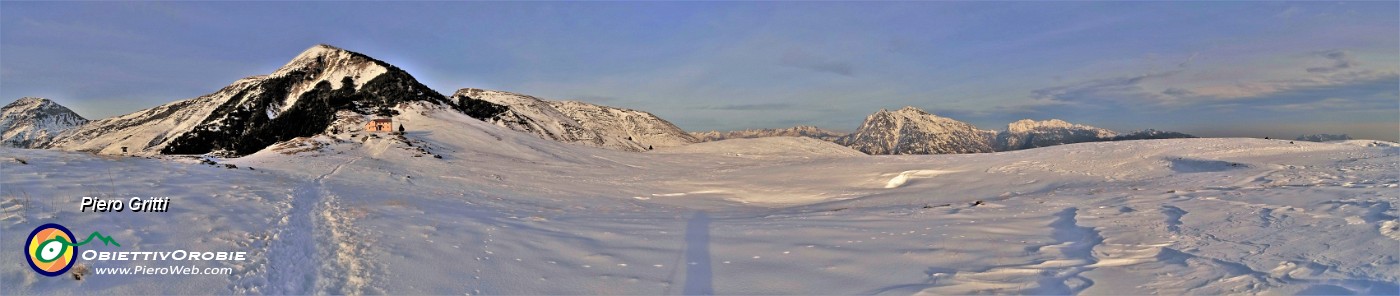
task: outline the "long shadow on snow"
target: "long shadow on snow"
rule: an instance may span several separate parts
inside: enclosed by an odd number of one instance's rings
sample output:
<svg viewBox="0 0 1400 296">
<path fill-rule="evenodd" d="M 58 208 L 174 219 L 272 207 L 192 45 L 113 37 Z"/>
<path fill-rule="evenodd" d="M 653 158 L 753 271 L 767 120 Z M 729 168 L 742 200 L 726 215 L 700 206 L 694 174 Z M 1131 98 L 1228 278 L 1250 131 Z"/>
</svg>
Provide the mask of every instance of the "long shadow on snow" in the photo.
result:
<svg viewBox="0 0 1400 296">
<path fill-rule="evenodd" d="M 714 295 L 711 272 L 709 244 L 710 240 L 709 226 L 711 221 L 708 215 L 704 212 L 698 212 L 688 221 L 685 234 L 686 248 L 685 254 L 686 270 L 685 283 L 682 292 L 686 295 Z"/>
</svg>

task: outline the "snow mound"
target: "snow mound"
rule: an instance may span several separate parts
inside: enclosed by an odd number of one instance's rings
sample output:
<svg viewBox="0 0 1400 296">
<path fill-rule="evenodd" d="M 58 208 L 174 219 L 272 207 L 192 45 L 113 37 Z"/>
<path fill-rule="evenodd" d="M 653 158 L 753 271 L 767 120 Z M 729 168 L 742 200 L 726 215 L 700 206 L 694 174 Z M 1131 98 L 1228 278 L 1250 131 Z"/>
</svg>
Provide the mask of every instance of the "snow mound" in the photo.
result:
<svg viewBox="0 0 1400 296">
<path fill-rule="evenodd" d="M 762 138 L 744 138 L 707 142 L 655 150 L 659 153 L 689 153 L 720 154 L 743 157 L 763 157 L 780 156 L 803 157 L 842 157 L 865 156 L 864 153 L 830 142 L 804 137 L 766 137 Z"/>
<path fill-rule="evenodd" d="M 938 175 L 955 172 L 953 171 L 927 170 L 908 170 L 900 173 L 886 183 L 885 188 L 897 188 L 904 185 L 906 183 L 911 179 L 922 178 L 930 178 Z"/>
</svg>

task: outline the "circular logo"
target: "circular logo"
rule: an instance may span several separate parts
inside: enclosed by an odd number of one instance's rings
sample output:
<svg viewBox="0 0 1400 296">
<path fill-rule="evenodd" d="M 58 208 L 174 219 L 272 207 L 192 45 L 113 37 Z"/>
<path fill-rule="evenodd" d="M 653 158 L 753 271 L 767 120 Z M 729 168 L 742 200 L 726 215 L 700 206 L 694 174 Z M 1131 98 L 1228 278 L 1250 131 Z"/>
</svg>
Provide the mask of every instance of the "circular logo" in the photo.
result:
<svg viewBox="0 0 1400 296">
<path fill-rule="evenodd" d="M 74 257 L 77 252 L 77 248 L 74 244 L 74 235 L 66 228 L 58 224 L 50 223 L 39 226 L 29 235 L 24 248 L 30 267 L 40 274 L 51 277 L 61 275 L 70 269 L 76 260 Z"/>
</svg>

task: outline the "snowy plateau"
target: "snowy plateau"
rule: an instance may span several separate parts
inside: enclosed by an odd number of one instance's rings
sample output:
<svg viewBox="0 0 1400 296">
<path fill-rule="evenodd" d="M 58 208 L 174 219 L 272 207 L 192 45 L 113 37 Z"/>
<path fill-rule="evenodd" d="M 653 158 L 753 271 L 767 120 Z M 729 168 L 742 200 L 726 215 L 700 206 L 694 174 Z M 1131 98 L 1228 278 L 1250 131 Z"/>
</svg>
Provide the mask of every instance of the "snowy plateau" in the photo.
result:
<svg viewBox="0 0 1400 296">
<path fill-rule="evenodd" d="M 989 153 L 922 155 L 869 155 L 837 143 L 804 137 L 742 138 L 705 142 L 641 111 L 546 101 L 504 92 L 462 90 L 474 105 L 423 88 L 395 67 L 359 56 L 327 61 L 321 48 L 273 75 L 249 77 L 217 93 L 79 126 L 45 149 L 0 149 L 0 294 L 649 294 L 878 294 L 882 295 L 1043 294 L 1128 295 L 1161 294 L 1400 294 L 1400 145 L 1368 140 L 1316 142 L 1238 138 L 1165 139 L 1078 143 L 994 153 L 996 133 L 949 121 L 911 124 L 902 118 L 933 116 L 914 110 L 884 112 L 889 126 L 946 130 L 976 138 L 957 148 Z M 129 275 L 41 276 L 25 264 L 23 236 L 44 223 L 61 223 L 80 235 L 99 230 L 122 246 L 83 246 L 101 251 L 245 251 L 247 260 L 194 262 L 201 268 L 228 268 L 228 275 Z M 272 126 L 293 119 L 324 124 L 309 134 L 277 134 L 275 129 L 252 129 L 273 143 L 249 153 L 157 154 L 168 147 L 205 148 L 198 139 L 222 139 L 227 128 Z M 164 213 L 80 213 L 83 196 L 104 198 L 169 197 L 171 207 Z M 878 129 L 873 123 L 846 140 L 869 138 L 891 143 L 869 149 L 934 149 Z M 403 134 L 369 133 L 357 108 L 394 114 L 394 122 L 408 127 Z M 359 98 L 323 121 L 307 105 L 341 97 Z M 79 261 L 87 270 L 168 264 L 160 261 Z M 1075 126 L 1062 122 L 1021 122 L 1010 130 Z M 409 100 L 378 100 L 373 94 L 413 95 Z M 113 151 L 131 145 L 131 156 Z"/>
</svg>

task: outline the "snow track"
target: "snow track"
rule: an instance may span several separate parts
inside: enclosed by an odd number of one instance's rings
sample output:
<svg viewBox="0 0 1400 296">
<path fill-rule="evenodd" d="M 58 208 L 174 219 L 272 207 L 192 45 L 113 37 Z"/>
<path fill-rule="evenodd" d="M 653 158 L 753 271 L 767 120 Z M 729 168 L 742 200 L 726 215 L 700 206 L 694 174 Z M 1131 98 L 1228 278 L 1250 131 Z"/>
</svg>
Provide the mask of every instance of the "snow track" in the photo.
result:
<svg viewBox="0 0 1400 296">
<path fill-rule="evenodd" d="M 353 159 L 337 165 L 328 172 L 301 183 L 289 198 L 280 229 L 275 235 L 266 259 L 269 266 L 267 275 L 269 283 L 267 294 L 331 294 L 354 295 L 363 294 L 369 283 L 370 264 L 366 263 L 366 247 L 356 236 L 352 224 L 353 214 L 342 208 L 337 196 L 328 190 L 327 178 L 339 173 L 345 166 L 359 159 Z"/>
</svg>

